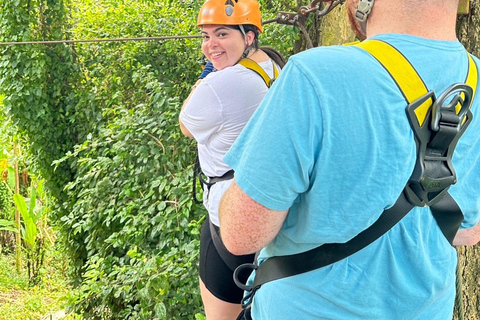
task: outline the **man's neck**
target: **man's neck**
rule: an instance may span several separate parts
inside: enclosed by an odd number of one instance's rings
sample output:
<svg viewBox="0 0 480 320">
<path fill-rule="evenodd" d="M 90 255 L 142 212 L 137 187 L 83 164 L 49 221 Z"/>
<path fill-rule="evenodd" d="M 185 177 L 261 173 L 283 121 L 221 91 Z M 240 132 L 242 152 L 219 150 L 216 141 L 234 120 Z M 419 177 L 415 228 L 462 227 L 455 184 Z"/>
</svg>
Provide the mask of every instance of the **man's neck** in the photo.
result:
<svg viewBox="0 0 480 320">
<path fill-rule="evenodd" d="M 456 6 L 452 0 L 449 4 L 438 5 L 432 4 L 430 0 L 417 5 L 413 8 L 408 8 L 405 4 L 406 0 L 399 0 L 395 1 L 376 1 L 374 9 L 368 20 L 367 29 L 367 38 L 379 34 L 389 33 L 406 34 L 430 39 L 456 41 L 456 32 L 455 28 L 456 22 Z"/>
</svg>

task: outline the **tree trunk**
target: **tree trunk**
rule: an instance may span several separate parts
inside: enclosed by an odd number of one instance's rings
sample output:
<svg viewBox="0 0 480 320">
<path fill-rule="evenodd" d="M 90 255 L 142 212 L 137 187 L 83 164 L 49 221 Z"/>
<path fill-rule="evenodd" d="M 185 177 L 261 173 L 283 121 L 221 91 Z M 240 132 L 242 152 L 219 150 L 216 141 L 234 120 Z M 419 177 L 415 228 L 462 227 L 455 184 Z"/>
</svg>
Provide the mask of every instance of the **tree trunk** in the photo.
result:
<svg viewBox="0 0 480 320">
<path fill-rule="evenodd" d="M 458 273 L 461 277 L 461 303 L 458 295 L 456 302 L 455 314 L 454 319 L 459 320 L 480 320 L 480 245 L 472 247 L 458 247 L 459 265 Z M 349 26 L 348 19 L 344 5 L 336 8 L 326 16 L 321 18 L 319 30 L 312 31 L 309 29 L 311 39 L 319 39 L 313 42 L 323 46 L 341 44 L 354 41 L 355 37 Z M 461 0 L 462 11 L 468 8 L 468 13 L 464 14 L 458 16 L 457 31 L 458 38 L 465 46 L 468 51 L 476 56 L 480 56 L 480 0 L 470 0 L 469 5 L 467 0 Z"/>
<path fill-rule="evenodd" d="M 473 247 L 458 247 L 457 249 L 459 258 L 459 262 L 458 266 L 462 284 L 461 295 L 462 303 L 456 303 L 455 315 L 454 319 L 476 320 L 480 320 L 480 297 L 479 299 L 480 292 L 479 288 L 480 282 L 480 246 L 477 245 Z"/>
<path fill-rule="evenodd" d="M 465 46 L 468 51 L 476 56 L 480 56 L 480 0 L 471 0 L 470 2 L 468 14 L 463 14 L 458 16 L 457 25 L 457 34 L 459 39 Z"/>
<path fill-rule="evenodd" d="M 480 245 L 472 247 L 458 247 L 459 263 L 459 272 L 461 275 L 463 286 L 462 291 L 463 305 L 459 306 L 460 312 L 455 315 L 455 319 L 462 319 L 460 316 L 462 313 L 465 320 L 480 320 L 480 292 L 479 288 L 480 282 Z M 457 22 L 457 34 L 459 39 L 469 52 L 480 57 L 480 0 L 471 0 L 469 6 L 469 12 L 463 15 L 459 15 Z"/>
</svg>

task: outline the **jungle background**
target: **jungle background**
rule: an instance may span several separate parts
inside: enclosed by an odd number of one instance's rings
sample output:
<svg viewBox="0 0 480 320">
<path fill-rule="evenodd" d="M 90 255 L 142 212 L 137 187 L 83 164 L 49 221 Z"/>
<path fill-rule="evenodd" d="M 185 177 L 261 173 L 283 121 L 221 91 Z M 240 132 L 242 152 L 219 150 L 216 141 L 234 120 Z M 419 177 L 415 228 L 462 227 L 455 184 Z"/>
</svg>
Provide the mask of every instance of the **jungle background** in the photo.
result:
<svg viewBox="0 0 480 320">
<path fill-rule="evenodd" d="M 0 0 L 0 148 L 0 167 L 2 174 L 0 188 L 0 319 L 48 319 L 49 312 L 65 310 L 69 319 L 204 319 L 198 288 L 197 271 L 200 226 L 207 212 L 192 199 L 192 174 L 196 144 L 181 135 L 177 121 L 182 102 L 201 71 L 200 39 L 175 37 L 200 34 L 194 23 L 203 0 L 75 0 Z M 335 45 L 355 40 L 347 24 L 344 7 L 340 6 L 323 18 L 312 13 L 305 21 L 305 28 L 269 22 L 260 38 L 260 44 L 276 47 L 287 57 L 312 46 Z M 459 273 L 463 281 L 462 300 L 456 307 L 456 318 L 480 320 L 479 292 L 479 250 L 477 246 L 472 248 L 459 248 Z M 458 17 L 458 36 L 470 52 L 480 56 L 480 0 L 471 0 Z M 309 1 L 274 0 L 261 2 L 264 21 L 275 18 L 282 11 L 295 13 Z M 167 40 L 94 42 L 50 44 L 5 45 L 9 42 L 135 38 L 172 36 Z"/>
</svg>

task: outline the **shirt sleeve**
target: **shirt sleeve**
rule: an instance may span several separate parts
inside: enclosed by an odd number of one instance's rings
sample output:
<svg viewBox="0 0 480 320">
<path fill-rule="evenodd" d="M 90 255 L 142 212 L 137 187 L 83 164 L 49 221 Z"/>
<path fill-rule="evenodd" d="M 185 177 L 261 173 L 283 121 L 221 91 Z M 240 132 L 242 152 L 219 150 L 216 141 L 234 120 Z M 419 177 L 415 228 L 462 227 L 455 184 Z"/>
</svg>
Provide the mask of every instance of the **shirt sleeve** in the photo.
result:
<svg viewBox="0 0 480 320">
<path fill-rule="evenodd" d="M 244 192 L 257 202 L 273 210 L 285 210 L 289 208 L 301 193 L 305 192 L 309 187 L 315 157 L 319 152 L 322 128 L 321 113 L 318 107 L 318 101 L 316 92 L 309 80 L 293 62 L 289 61 L 279 77 L 275 82 L 241 134 L 223 160 L 234 169 L 236 182 Z"/>
<path fill-rule="evenodd" d="M 180 112 L 180 119 L 183 124 L 194 137 L 198 143 L 203 144 L 208 140 L 211 135 L 218 131 L 223 122 L 222 107 L 220 100 L 215 92 L 206 80 L 203 80 L 193 93 L 184 109 Z"/>
</svg>

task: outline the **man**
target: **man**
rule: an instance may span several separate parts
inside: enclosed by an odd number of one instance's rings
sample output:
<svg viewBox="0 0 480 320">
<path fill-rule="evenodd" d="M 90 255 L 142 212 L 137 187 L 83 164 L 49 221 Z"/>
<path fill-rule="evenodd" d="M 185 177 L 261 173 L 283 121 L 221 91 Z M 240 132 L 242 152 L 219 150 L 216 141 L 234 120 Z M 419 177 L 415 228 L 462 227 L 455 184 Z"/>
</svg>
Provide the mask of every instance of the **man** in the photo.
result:
<svg viewBox="0 0 480 320">
<path fill-rule="evenodd" d="M 406 102 L 391 76 L 370 54 L 355 46 L 333 46 L 309 50 L 292 57 L 253 117 L 224 159 L 235 171 L 235 181 L 222 199 L 220 210 L 221 236 L 227 248 L 234 254 L 247 254 L 263 249 L 259 257 L 260 264 L 270 257 L 300 253 L 327 243 L 344 243 L 371 225 L 387 209 L 395 203 L 412 173 L 416 159 L 416 147 L 411 127 L 405 113 Z M 374 243 L 343 260 L 316 270 L 266 283 L 254 295 L 251 311 L 253 319 L 452 319 L 455 291 L 456 251 L 446 239 L 428 207 L 415 207 L 400 222 Z M 455 35 L 457 0 L 346 0 L 352 25 L 358 36 L 382 40 L 395 46 L 413 65 L 429 89 L 439 95 L 454 83 L 465 82 L 469 57 Z M 480 238 L 480 138 L 480 98 L 476 97 L 471 108 L 473 120 L 457 145 L 453 162 L 459 181 L 448 190 L 461 208 L 465 217 L 454 244 L 476 244 Z M 369 17 L 363 25 L 353 17 L 365 15 Z"/>
</svg>

